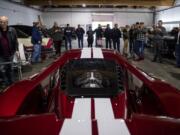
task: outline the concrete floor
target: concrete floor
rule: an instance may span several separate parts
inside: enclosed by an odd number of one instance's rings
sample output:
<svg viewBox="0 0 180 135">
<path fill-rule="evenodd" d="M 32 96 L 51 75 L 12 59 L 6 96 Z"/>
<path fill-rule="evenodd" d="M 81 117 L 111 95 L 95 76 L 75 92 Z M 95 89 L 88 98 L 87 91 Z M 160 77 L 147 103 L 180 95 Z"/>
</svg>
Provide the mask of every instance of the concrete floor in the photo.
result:
<svg viewBox="0 0 180 135">
<path fill-rule="evenodd" d="M 138 62 L 134 61 L 131 60 L 132 64 L 133 64 L 145 71 L 147 73 L 154 76 L 167 82 L 173 86 L 180 90 L 180 68 L 176 68 L 175 65 L 175 60 L 164 59 L 163 63 L 151 62 L 152 58 L 153 58 L 152 54 L 151 54 L 146 51 L 145 54 L 145 60 L 141 61 Z"/>
<path fill-rule="evenodd" d="M 135 65 L 145 71 L 146 73 L 151 74 L 156 77 L 161 79 L 167 82 L 173 86 L 180 90 L 180 69 L 175 67 L 175 60 L 164 59 L 164 62 L 162 63 L 151 62 L 153 55 L 152 57 L 152 53 L 149 52 L 147 48 L 145 51 L 145 60 L 137 62 L 132 60 L 133 59 L 129 59 L 130 63 L 134 64 Z M 44 67 L 46 67 L 53 62 L 53 60 L 55 59 L 51 58 L 47 60 L 46 60 L 42 63 L 37 64 L 30 66 L 29 67 L 24 69 L 23 74 L 23 78 L 26 78 L 32 75 L 32 74 L 40 72 Z M 77 48 L 77 40 L 76 40 L 72 42 L 73 46 L 73 48 Z M 85 41 L 85 47 L 87 44 L 85 39 Z M 62 51 L 64 51 L 65 50 L 63 46 Z M 121 47 L 122 49 L 122 46 Z"/>
</svg>

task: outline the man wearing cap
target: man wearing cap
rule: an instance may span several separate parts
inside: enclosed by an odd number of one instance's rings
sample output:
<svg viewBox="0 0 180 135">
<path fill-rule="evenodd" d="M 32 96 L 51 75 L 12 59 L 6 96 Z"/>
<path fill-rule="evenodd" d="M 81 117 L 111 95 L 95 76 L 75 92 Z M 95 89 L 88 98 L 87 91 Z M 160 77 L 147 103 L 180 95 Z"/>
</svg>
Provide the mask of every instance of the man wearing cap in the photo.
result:
<svg viewBox="0 0 180 135">
<path fill-rule="evenodd" d="M 18 46 L 18 44 L 16 32 L 14 28 L 8 27 L 8 17 L 4 16 L 0 16 L 0 64 L 0 70 L 2 78 L 4 85 L 8 86 L 8 85 L 12 84 L 14 80 L 13 77 L 13 73 L 12 66 L 11 62 L 13 62 L 13 57 L 17 50 Z"/>
<path fill-rule="evenodd" d="M 33 22 L 32 34 L 31 41 L 32 45 L 33 43 L 33 47 L 32 60 L 33 65 L 34 63 L 38 63 L 40 61 L 41 55 L 41 51 L 42 37 L 40 31 L 40 22 Z"/>
</svg>

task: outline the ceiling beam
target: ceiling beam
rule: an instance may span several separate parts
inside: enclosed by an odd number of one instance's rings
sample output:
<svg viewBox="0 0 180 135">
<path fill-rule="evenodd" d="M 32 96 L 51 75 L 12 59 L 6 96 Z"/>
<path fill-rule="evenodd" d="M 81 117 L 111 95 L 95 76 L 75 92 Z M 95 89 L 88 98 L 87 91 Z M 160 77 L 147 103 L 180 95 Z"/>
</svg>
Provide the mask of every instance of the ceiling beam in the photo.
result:
<svg viewBox="0 0 180 135">
<path fill-rule="evenodd" d="M 113 6 L 120 5 L 137 6 L 173 6 L 174 2 L 174 0 L 24 0 L 25 4 L 30 5 L 38 5 L 42 6 L 47 5 L 58 5 L 56 6 L 61 5 L 82 5 L 83 3 L 87 5 L 115 5 Z"/>
</svg>

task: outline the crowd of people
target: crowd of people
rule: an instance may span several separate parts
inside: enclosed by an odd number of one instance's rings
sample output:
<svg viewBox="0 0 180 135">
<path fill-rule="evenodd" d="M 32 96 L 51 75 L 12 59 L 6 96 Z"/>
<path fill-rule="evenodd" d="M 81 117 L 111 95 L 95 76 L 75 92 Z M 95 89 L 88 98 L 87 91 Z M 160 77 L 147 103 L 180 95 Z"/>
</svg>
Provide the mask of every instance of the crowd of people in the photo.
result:
<svg viewBox="0 0 180 135">
<path fill-rule="evenodd" d="M 146 43 L 148 39 L 152 41 L 151 42 L 154 48 L 154 56 L 152 60 L 154 62 L 158 62 L 162 63 L 163 61 L 161 54 L 162 54 L 162 48 L 164 43 L 164 38 L 167 34 L 165 27 L 162 26 L 163 22 L 160 20 L 157 25 L 155 25 L 150 29 L 146 28 L 144 24 L 144 22 L 137 22 L 131 26 L 127 25 L 125 27 L 121 28 L 118 27 L 118 24 L 115 24 L 113 28 L 111 29 L 109 24 L 107 24 L 106 28 L 102 28 L 102 27 L 99 23 L 98 27 L 94 30 L 93 31 L 91 26 L 89 27 L 86 33 L 84 29 L 79 25 L 75 31 L 74 32 L 72 28 L 68 23 L 67 25 L 64 29 L 64 30 L 59 27 L 58 26 L 56 22 L 55 22 L 53 27 L 50 30 L 50 34 L 52 38 L 54 41 L 54 46 L 58 55 L 59 54 L 61 53 L 60 49 L 63 39 L 65 39 L 65 46 L 66 50 L 72 49 L 72 38 L 73 32 L 75 33 L 78 40 L 78 47 L 83 49 L 84 45 L 84 40 L 85 34 L 87 37 L 87 46 L 89 47 L 93 47 L 94 40 L 95 38 L 95 47 L 103 47 L 116 50 L 120 53 L 122 51 L 122 55 L 126 57 L 132 56 L 135 60 L 143 60 L 144 58 L 144 48 Z M 120 43 L 121 45 L 120 39 L 122 38 L 123 40 L 123 49 L 124 50 L 120 50 Z M 177 65 L 179 68 L 179 58 L 177 53 L 180 51 L 176 51 Z M 174 35 L 176 39 L 175 38 L 176 41 L 178 35 L 179 29 Z M 103 45 L 102 39 L 105 38 L 105 45 Z M 175 50 L 178 50 L 178 46 L 177 49 Z"/>
<path fill-rule="evenodd" d="M 63 29 L 58 26 L 57 22 L 54 23 L 53 27 L 48 30 L 46 29 L 45 33 L 51 37 L 53 41 L 55 50 L 56 50 L 56 55 L 61 56 L 61 48 L 63 40 L 65 40 L 65 49 L 68 50 L 72 49 L 72 40 L 73 32 L 75 32 L 76 36 L 78 40 L 78 47 L 83 49 L 84 45 L 84 38 L 86 33 L 87 39 L 88 47 L 93 47 L 94 38 L 95 36 L 95 47 L 102 47 L 103 45 L 102 38 L 105 38 L 105 48 L 117 50 L 120 54 L 120 38 L 122 38 L 124 42 L 122 53 L 122 55 L 126 57 L 131 56 L 136 60 L 144 60 L 144 50 L 145 44 L 147 39 L 151 39 L 152 43 L 154 47 L 154 56 L 152 60 L 153 62 L 157 61 L 162 63 L 163 61 L 161 54 L 161 50 L 163 43 L 163 39 L 166 34 L 166 30 L 163 26 L 162 27 L 163 23 L 160 19 L 157 26 L 154 24 L 153 29 L 149 30 L 145 27 L 143 22 L 137 22 L 131 26 L 127 25 L 123 28 L 120 29 L 116 23 L 111 30 L 109 23 L 104 30 L 100 24 L 97 26 L 99 27 L 94 30 L 93 31 L 91 25 L 85 34 L 85 30 L 79 25 L 74 31 L 69 24 Z M 9 85 L 13 83 L 13 77 L 12 64 L 11 64 L 13 57 L 17 52 L 18 55 L 18 43 L 16 31 L 11 27 L 8 26 L 8 17 L 4 16 L 0 16 L 0 63 L 5 63 L 0 65 L 0 74 L 3 81 L 5 85 Z M 31 41 L 33 45 L 32 62 L 35 63 L 39 61 L 41 55 L 42 33 L 43 32 L 41 22 L 34 22 L 33 24 Z M 176 66 L 180 68 L 180 28 L 179 28 L 173 32 L 174 38 L 176 45 Z"/>
<path fill-rule="evenodd" d="M 159 20 L 157 25 L 155 25 L 150 29 L 146 28 L 144 22 L 137 22 L 131 26 L 127 25 L 124 27 L 120 28 L 119 29 L 118 24 L 114 24 L 114 28 L 110 28 L 110 24 L 107 24 L 106 28 L 101 28 L 103 27 L 99 24 L 98 26 L 94 31 L 90 25 L 86 33 L 84 29 L 79 25 L 78 25 L 76 29 L 73 29 L 68 23 L 65 28 L 60 28 L 57 23 L 55 21 L 53 27 L 46 31 L 50 36 L 53 40 L 56 53 L 57 56 L 61 55 L 61 47 L 64 39 L 65 41 L 65 49 L 68 50 L 72 49 L 72 38 L 74 33 L 77 38 L 78 42 L 78 47 L 83 49 L 84 45 L 84 40 L 85 34 L 87 37 L 87 46 L 89 47 L 93 47 L 93 43 L 95 38 L 95 47 L 101 47 L 105 46 L 106 47 L 104 48 L 117 50 L 119 53 L 122 52 L 122 55 L 126 57 L 131 57 L 135 60 L 137 61 L 145 59 L 144 58 L 144 49 L 147 42 L 147 40 L 151 40 L 151 44 L 153 45 L 154 49 L 154 55 L 152 61 L 153 62 L 157 62 L 155 61 L 162 63 L 163 61 L 162 52 L 164 42 L 164 38 L 167 34 L 165 27 L 163 27 L 163 23 L 162 20 Z M 42 40 L 40 32 L 37 30 L 41 27 L 40 26 L 38 22 L 33 25 L 32 40 L 32 44 L 34 44 L 34 52 L 32 57 L 32 61 L 35 62 L 39 59 L 40 49 L 39 45 L 41 44 Z M 172 32 L 173 37 L 174 35 L 174 40 L 176 48 L 176 66 L 180 68 L 180 57 L 179 32 L 179 28 Z M 121 43 L 120 41 L 121 37 L 123 40 L 123 50 L 120 50 Z M 105 38 L 105 45 L 103 45 L 102 39 Z"/>
</svg>

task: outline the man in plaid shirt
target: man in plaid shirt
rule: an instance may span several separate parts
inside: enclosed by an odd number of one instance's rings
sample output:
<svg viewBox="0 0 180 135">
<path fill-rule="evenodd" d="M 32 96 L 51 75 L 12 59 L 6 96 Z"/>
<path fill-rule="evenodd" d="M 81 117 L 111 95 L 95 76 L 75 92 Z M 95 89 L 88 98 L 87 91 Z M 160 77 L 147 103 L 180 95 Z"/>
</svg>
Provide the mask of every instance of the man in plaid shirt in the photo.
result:
<svg viewBox="0 0 180 135">
<path fill-rule="evenodd" d="M 135 32 L 134 30 L 136 37 L 134 51 L 137 57 L 136 60 L 140 60 L 144 59 L 144 49 L 145 39 L 147 35 L 146 36 L 147 32 L 147 31 L 144 26 L 144 22 L 141 22 L 138 28 L 136 28 Z"/>
</svg>

